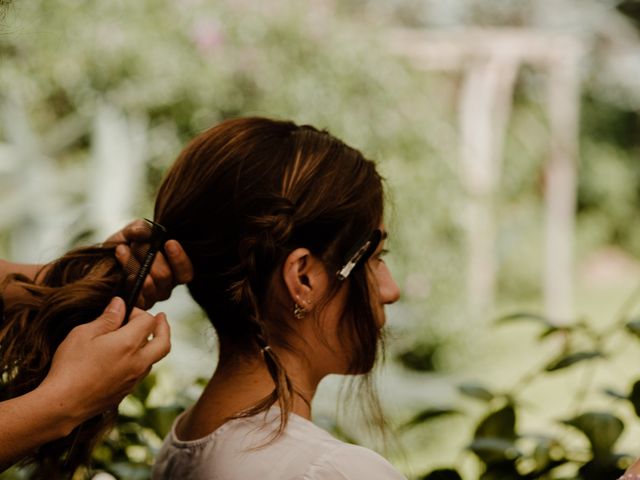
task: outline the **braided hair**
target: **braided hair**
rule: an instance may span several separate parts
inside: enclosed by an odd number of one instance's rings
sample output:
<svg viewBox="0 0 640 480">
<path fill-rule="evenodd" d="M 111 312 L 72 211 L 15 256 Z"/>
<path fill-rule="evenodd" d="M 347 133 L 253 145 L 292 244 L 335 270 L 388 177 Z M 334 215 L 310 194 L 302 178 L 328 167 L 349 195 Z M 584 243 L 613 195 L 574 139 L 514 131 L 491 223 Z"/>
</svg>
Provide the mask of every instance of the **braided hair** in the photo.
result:
<svg viewBox="0 0 640 480">
<path fill-rule="evenodd" d="M 304 247 L 321 260 L 328 272 L 337 272 L 347 252 L 362 235 L 379 227 L 383 214 L 382 180 L 371 161 L 327 132 L 289 122 L 260 118 L 240 118 L 226 121 L 202 133 L 187 146 L 167 174 L 158 192 L 154 220 L 164 225 L 183 246 L 194 264 L 194 277 L 188 288 L 193 298 L 203 309 L 217 332 L 221 347 L 240 355 L 262 355 L 275 385 L 273 391 L 253 407 L 237 416 L 255 415 L 277 404 L 282 412 L 278 434 L 284 430 L 296 391 L 274 348 L 293 350 L 289 340 L 296 334 L 291 316 L 276 313 L 291 310 L 292 305 L 280 305 L 275 290 L 284 260 L 295 248 Z M 345 351 L 350 351 L 349 373 L 367 373 L 372 369 L 382 340 L 374 301 L 367 269 L 356 270 L 349 278 L 348 300 L 338 327 Z M 342 285 L 332 274 L 328 301 Z"/>
</svg>

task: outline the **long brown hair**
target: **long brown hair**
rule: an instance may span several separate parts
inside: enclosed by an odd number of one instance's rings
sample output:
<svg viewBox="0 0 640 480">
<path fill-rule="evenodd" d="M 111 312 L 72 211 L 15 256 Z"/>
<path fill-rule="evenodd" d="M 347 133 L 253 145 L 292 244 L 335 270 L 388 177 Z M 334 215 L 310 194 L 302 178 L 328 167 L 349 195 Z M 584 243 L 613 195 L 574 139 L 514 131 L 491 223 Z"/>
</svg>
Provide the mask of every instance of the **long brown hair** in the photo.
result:
<svg viewBox="0 0 640 480">
<path fill-rule="evenodd" d="M 322 260 L 333 279 L 332 294 L 341 286 L 335 275 L 353 245 L 379 227 L 383 214 L 383 196 L 382 181 L 373 164 L 360 153 L 324 131 L 288 122 L 259 118 L 243 118 L 224 122 L 199 135 L 183 151 L 168 173 L 158 192 L 154 220 L 164 225 L 183 246 L 195 267 L 194 278 L 188 287 L 194 300 L 203 308 L 218 334 L 222 349 L 231 349 L 236 354 L 254 355 L 267 345 L 291 349 L 287 339 L 295 334 L 290 316 L 272 313 L 292 310 L 293 305 L 274 305 L 274 279 L 288 254 L 297 247 L 305 247 Z M 339 327 L 345 351 L 352 351 L 349 373 L 368 373 L 374 364 L 380 341 L 377 313 L 372 303 L 366 269 L 358 269 L 350 276 L 347 305 Z M 265 349 L 265 358 L 275 384 L 272 394 L 240 416 L 256 414 L 277 403 L 282 411 L 280 431 L 284 429 L 294 392 L 287 374 L 273 349 Z"/>
<path fill-rule="evenodd" d="M 43 268 L 35 281 L 21 275 L 11 275 L 4 281 L 4 289 L 8 284 L 13 289 L 23 289 L 24 293 L 14 298 L 4 308 L 0 325 L 0 401 L 20 396 L 32 390 L 42 382 L 48 373 L 54 353 L 59 345 L 74 327 L 88 322 L 98 317 L 112 297 L 124 293 L 124 273 L 114 255 L 114 246 L 90 247 L 74 250 Z M 112 426 L 116 416 L 115 409 L 87 420 L 73 430 L 69 435 L 43 445 L 21 461 L 22 465 L 34 465 L 33 479 L 55 479 L 70 476 L 80 464 L 86 463 L 93 448 L 104 432 Z"/>
<path fill-rule="evenodd" d="M 171 237 L 180 241 L 194 265 L 194 277 L 188 288 L 193 298 L 206 313 L 218 335 L 221 347 L 242 355 L 256 355 L 262 350 L 275 385 L 272 393 L 241 416 L 253 415 L 277 403 L 282 411 L 279 433 L 285 428 L 294 388 L 276 353 L 266 345 L 290 349 L 287 339 L 296 333 L 289 315 L 272 314 L 293 309 L 293 305 L 275 305 L 274 279 L 288 253 L 298 247 L 305 247 L 324 262 L 328 272 L 336 272 L 355 243 L 379 227 L 383 214 L 383 185 L 372 161 L 326 132 L 289 122 L 258 118 L 244 118 L 225 121 L 199 135 L 185 148 L 167 174 L 157 194 L 154 219 L 166 227 Z M 54 262 L 39 284 L 16 278 L 29 293 L 22 302 L 5 311 L 0 334 L 0 363 L 3 369 L 3 390 L 10 397 L 32 389 L 46 376 L 55 348 L 75 324 L 91 321 L 123 287 L 123 273 L 114 258 L 113 247 L 79 249 Z M 339 335 L 349 353 L 349 373 L 367 373 L 372 369 L 380 346 L 379 313 L 366 267 L 354 270 L 348 279 L 348 299 L 339 326 Z M 98 417 L 80 429 L 82 450 L 70 450 L 73 435 L 45 445 L 26 461 L 36 462 L 41 473 L 66 473 L 88 458 L 92 440 L 113 419 Z M 343 285 L 334 274 L 331 296 Z"/>
</svg>

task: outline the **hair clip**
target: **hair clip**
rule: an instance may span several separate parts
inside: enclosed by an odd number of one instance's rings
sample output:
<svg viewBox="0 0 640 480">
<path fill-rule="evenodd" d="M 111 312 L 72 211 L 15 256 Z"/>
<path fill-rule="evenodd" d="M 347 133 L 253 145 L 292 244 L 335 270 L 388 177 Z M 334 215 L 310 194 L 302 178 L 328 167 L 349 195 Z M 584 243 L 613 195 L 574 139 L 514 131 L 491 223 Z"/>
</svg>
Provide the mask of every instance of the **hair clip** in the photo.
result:
<svg viewBox="0 0 640 480">
<path fill-rule="evenodd" d="M 346 263 L 338 270 L 337 275 L 338 280 L 342 281 L 347 278 L 355 267 L 360 263 L 364 263 L 371 256 L 378 246 L 382 237 L 382 230 L 376 229 L 363 241 L 359 242 L 353 250 L 348 254 Z"/>
</svg>

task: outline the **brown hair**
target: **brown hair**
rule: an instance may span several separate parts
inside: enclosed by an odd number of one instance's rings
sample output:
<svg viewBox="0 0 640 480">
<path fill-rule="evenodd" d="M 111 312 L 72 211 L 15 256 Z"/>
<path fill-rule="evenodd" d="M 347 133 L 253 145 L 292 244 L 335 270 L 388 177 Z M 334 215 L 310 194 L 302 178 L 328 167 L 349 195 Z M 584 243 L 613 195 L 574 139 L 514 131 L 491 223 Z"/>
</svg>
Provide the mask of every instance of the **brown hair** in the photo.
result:
<svg viewBox="0 0 640 480">
<path fill-rule="evenodd" d="M 279 434 L 285 427 L 295 391 L 276 353 L 266 345 L 290 349 L 287 339 L 294 334 L 289 315 L 272 314 L 294 305 L 275 305 L 274 279 L 287 255 L 297 247 L 305 247 L 324 262 L 328 272 L 337 272 L 354 244 L 380 226 L 383 214 L 383 185 L 372 161 L 326 132 L 288 122 L 259 118 L 227 120 L 196 137 L 183 151 L 168 172 L 157 194 L 154 219 L 166 227 L 171 237 L 180 241 L 194 265 L 194 277 L 188 288 L 195 301 L 203 308 L 218 334 L 221 348 L 252 356 L 262 351 L 276 387 L 271 394 L 241 416 L 253 415 L 277 403 L 282 411 Z M 46 375 L 54 350 L 73 326 L 96 318 L 112 296 L 122 289 L 122 272 L 114 259 L 112 247 L 77 250 L 57 261 L 38 285 L 20 279 L 31 295 L 20 304 L 6 311 L 0 331 L 0 360 L 6 392 L 13 396 L 34 388 Z M 365 373 L 372 370 L 381 341 L 376 303 L 366 268 L 358 268 L 342 283 L 333 274 L 332 296 L 346 281 L 349 295 L 339 326 L 339 335 L 349 353 L 349 373 Z M 88 457 L 90 446 L 63 464 L 60 453 L 69 452 L 71 437 L 64 438 L 42 447 L 30 460 L 60 472 L 65 465 L 74 468 Z M 81 430 L 82 444 L 108 424 L 108 419 L 94 419 L 92 427 Z"/>
<path fill-rule="evenodd" d="M 124 289 L 122 268 L 114 257 L 114 246 L 84 248 L 71 251 L 42 270 L 38 276 L 37 282 L 21 275 L 11 275 L 5 281 L 4 287 L 9 284 L 14 288 L 23 288 L 25 292 L 5 306 L 0 325 L 0 401 L 20 396 L 36 388 L 47 376 L 55 350 L 73 328 L 97 318 L 114 295 L 123 295 Z M 68 436 L 46 443 L 20 462 L 24 465 L 34 464 L 35 468 L 32 479 L 54 479 L 71 475 L 79 465 L 87 461 L 93 448 L 103 433 L 113 425 L 117 412 L 111 411 L 87 420 L 77 427 Z"/>
<path fill-rule="evenodd" d="M 330 297 L 342 286 L 335 275 L 353 245 L 379 227 L 383 214 L 382 181 L 373 164 L 360 153 L 329 134 L 309 126 L 261 118 L 245 118 L 227 121 L 199 135 L 184 150 L 168 173 L 158 192 L 154 220 L 164 225 L 183 246 L 195 266 L 194 279 L 188 286 L 192 296 L 204 310 L 217 332 L 222 348 L 253 356 L 267 345 L 291 349 L 287 339 L 294 334 L 290 316 L 272 313 L 293 310 L 293 305 L 274 305 L 275 278 L 288 254 L 297 247 L 306 247 L 323 261 L 333 281 Z M 353 352 L 349 366 L 349 373 L 366 373 L 373 367 L 380 341 L 376 310 L 372 305 L 366 269 L 357 269 L 347 280 L 349 287 L 347 305 L 339 327 L 345 350 Z M 293 393 L 292 385 L 275 352 L 267 348 L 265 358 L 276 386 L 271 395 L 241 416 L 253 415 L 278 403 L 282 413 L 279 432 L 285 427 Z"/>
</svg>

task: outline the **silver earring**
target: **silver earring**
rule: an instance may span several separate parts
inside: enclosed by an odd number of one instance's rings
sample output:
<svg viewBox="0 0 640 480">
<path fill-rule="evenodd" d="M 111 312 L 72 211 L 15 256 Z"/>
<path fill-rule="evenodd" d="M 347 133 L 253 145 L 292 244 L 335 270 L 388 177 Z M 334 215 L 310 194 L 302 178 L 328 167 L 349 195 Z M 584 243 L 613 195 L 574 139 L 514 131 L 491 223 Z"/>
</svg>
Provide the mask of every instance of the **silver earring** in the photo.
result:
<svg viewBox="0 0 640 480">
<path fill-rule="evenodd" d="M 294 307 L 293 312 L 295 318 L 298 319 L 303 319 L 306 314 L 307 313 L 304 307 L 303 307 L 297 303 L 294 303 Z"/>
</svg>

